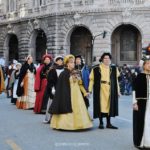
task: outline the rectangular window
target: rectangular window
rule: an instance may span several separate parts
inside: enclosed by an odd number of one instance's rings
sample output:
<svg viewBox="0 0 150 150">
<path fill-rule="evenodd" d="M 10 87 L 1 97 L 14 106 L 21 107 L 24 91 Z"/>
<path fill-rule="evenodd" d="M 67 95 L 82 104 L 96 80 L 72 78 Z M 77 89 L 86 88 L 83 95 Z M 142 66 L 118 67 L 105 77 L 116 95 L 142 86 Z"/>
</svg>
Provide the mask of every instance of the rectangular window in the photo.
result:
<svg viewBox="0 0 150 150">
<path fill-rule="evenodd" d="M 7 10 L 8 12 L 12 12 L 16 11 L 16 3 L 17 5 L 16 0 L 7 0 Z"/>
<path fill-rule="evenodd" d="M 44 1 L 40 0 L 40 6 L 44 3 L 42 2 Z"/>
<path fill-rule="evenodd" d="M 35 3 L 36 0 L 34 0 L 32 1 L 32 5 L 34 8 L 36 4 Z"/>
<path fill-rule="evenodd" d="M 35 7 L 39 7 L 45 5 L 46 5 L 46 0 L 33 0 L 33 6 Z"/>
<path fill-rule="evenodd" d="M 6 9 L 8 13 L 9 11 L 9 0 L 7 0 L 7 8 Z"/>
</svg>

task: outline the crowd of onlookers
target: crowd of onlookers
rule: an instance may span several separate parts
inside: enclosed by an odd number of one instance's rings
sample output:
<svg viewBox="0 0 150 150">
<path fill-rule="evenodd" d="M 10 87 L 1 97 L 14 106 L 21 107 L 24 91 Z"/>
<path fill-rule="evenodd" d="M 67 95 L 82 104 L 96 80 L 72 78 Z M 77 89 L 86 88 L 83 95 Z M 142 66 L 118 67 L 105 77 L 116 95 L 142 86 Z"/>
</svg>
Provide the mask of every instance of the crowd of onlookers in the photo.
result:
<svg viewBox="0 0 150 150">
<path fill-rule="evenodd" d="M 135 77 L 136 79 L 137 74 L 138 74 L 142 71 L 140 66 L 129 66 L 126 64 L 122 65 L 124 66 L 119 67 L 120 74 L 119 81 L 120 87 L 120 91 L 122 95 L 131 95 L 132 93 L 132 88 Z"/>
</svg>

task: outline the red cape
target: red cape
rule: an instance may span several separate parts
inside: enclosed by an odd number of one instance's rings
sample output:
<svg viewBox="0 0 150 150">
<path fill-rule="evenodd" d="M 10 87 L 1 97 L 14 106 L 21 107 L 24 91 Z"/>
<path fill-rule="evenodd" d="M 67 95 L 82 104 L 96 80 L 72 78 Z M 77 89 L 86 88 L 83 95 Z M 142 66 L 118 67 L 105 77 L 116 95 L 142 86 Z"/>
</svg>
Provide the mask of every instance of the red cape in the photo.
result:
<svg viewBox="0 0 150 150">
<path fill-rule="evenodd" d="M 42 68 L 43 70 L 44 64 L 43 64 L 38 67 L 40 68 L 37 68 L 35 78 L 34 88 L 35 92 L 39 91 L 41 86 L 41 80 L 40 75 Z"/>
</svg>

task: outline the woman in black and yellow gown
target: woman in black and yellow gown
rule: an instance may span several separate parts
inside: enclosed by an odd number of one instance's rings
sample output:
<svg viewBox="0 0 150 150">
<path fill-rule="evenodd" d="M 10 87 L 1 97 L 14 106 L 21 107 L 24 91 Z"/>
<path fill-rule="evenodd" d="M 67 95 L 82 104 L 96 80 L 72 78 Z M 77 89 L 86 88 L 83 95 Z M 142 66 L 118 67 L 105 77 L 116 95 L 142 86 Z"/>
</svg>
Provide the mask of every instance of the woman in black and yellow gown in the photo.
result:
<svg viewBox="0 0 150 150">
<path fill-rule="evenodd" d="M 83 86 L 81 78 L 80 79 L 79 75 L 74 69 L 75 64 L 74 63 L 75 59 L 73 55 L 67 55 L 64 59 L 64 63 L 66 67 L 62 73 L 60 74 L 56 88 L 56 91 L 54 99 L 50 108 L 50 113 L 53 114 L 52 117 L 50 127 L 55 129 L 70 130 L 74 130 L 87 129 L 92 127 L 93 125 L 87 110 L 85 104 L 81 91 L 84 93 L 84 96 L 87 96 L 88 94 L 85 90 Z"/>
</svg>

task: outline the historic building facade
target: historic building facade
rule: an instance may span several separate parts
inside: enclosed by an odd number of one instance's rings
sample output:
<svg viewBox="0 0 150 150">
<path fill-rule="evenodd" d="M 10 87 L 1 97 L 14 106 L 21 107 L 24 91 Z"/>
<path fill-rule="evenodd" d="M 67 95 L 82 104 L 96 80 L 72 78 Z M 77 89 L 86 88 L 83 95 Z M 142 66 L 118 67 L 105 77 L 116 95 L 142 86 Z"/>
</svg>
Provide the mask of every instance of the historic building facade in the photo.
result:
<svg viewBox="0 0 150 150">
<path fill-rule="evenodd" d="M 112 53 L 113 57 L 113 62 L 119 65 L 126 63 L 133 65 L 137 64 L 141 57 L 141 51 L 142 47 L 147 46 L 150 42 L 150 0 L 79 0 L 0 0 L 0 57 L 4 57 L 8 63 L 11 59 L 18 59 L 22 62 L 29 53 L 33 56 L 35 61 L 39 61 L 42 55 L 45 53 L 46 49 L 55 56 L 58 54 L 66 54 L 70 53 L 83 55 L 87 63 L 90 64 L 94 61 L 98 60 L 102 52 L 108 51 Z M 105 30 L 106 35 L 103 34 Z"/>
</svg>

